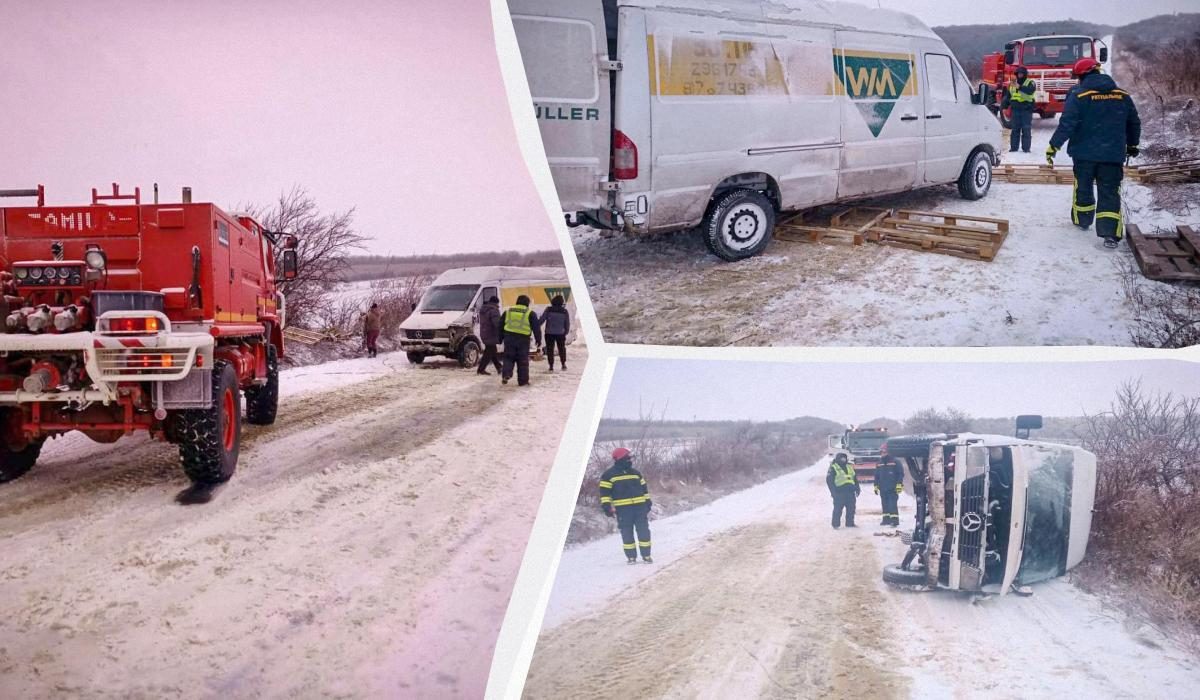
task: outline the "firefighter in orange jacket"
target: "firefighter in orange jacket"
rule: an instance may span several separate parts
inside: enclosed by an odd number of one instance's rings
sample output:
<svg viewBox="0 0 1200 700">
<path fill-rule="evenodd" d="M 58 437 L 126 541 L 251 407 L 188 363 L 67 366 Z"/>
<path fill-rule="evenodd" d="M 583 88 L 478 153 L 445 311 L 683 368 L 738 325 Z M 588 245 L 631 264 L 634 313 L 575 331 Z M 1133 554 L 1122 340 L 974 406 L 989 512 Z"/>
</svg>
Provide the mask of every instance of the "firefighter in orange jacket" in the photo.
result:
<svg viewBox="0 0 1200 700">
<path fill-rule="evenodd" d="M 636 564 L 639 548 L 644 562 L 652 563 L 650 533 L 648 523 L 648 517 L 652 504 L 644 476 L 632 466 L 633 458 L 629 450 L 623 447 L 613 450 L 613 465 L 601 475 L 599 486 L 601 508 L 608 517 L 616 517 L 622 538 L 623 548 L 628 564 Z M 637 535 L 636 543 L 634 538 L 635 530 Z"/>
</svg>

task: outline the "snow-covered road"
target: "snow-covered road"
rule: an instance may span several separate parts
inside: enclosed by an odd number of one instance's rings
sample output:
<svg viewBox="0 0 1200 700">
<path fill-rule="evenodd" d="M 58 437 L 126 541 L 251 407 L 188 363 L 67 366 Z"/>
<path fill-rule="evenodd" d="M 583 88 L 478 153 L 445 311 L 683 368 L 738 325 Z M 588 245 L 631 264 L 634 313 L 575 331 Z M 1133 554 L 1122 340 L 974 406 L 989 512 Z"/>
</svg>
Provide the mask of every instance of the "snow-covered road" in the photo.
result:
<svg viewBox="0 0 1200 700">
<path fill-rule="evenodd" d="M 98 446 L 75 434 L 48 444 L 35 470 L 0 489 L 0 698 L 27 698 L 72 695 L 84 697 L 480 697 L 486 681 L 492 650 L 565 418 L 574 398 L 578 372 L 549 374 L 537 363 L 530 389 L 505 386 L 447 362 L 410 367 L 401 353 L 284 371 L 279 419 L 274 427 L 245 429 L 238 472 L 209 504 L 184 507 L 173 500 L 186 485 L 175 447 L 138 438 Z M 572 345 L 574 367 L 583 368 L 587 349 Z M 529 440 L 510 440 L 514 428 L 527 430 Z"/>
<path fill-rule="evenodd" d="M 1169 640 L 1141 628 L 1062 578 L 1036 587 L 1034 597 L 1003 596 L 972 603 L 969 597 L 943 592 L 910 593 L 885 586 L 879 577 L 882 565 L 900 560 L 906 547 L 879 524 L 880 504 L 867 490 L 859 500 L 858 530 L 831 530 L 824 461 L 692 511 L 651 522 L 656 564 L 626 566 L 615 535 L 564 552 L 526 686 L 526 697 L 767 698 L 826 697 L 884 698 L 1039 697 L 1175 698 L 1189 696 L 1200 681 L 1200 662 Z M 913 503 L 906 495 L 900 504 L 904 523 L 911 522 Z"/>
<path fill-rule="evenodd" d="M 1093 232 L 1081 232 L 1070 223 L 1071 185 L 1023 185 L 995 182 L 988 197 L 972 203 L 961 199 L 953 187 L 939 187 L 881 198 L 863 204 L 1009 219 L 1011 231 L 994 262 L 983 262 L 867 244 L 859 247 L 774 241 L 762 255 L 736 263 L 724 263 L 708 253 L 698 233 L 689 232 L 643 239 L 620 236 L 605 238 L 591 229 L 574 229 L 573 240 L 604 335 L 609 342 L 702 345 L 850 345 L 877 346 L 1129 345 L 1132 314 L 1123 297 L 1117 260 L 1133 261 L 1128 246 L 1106 252 Z M 1200 209 L 1180 220 L 1151 207 L 1148 188 L 1126 182 L 1124 193 L 1128 220 L 1149 230 L 1187 223 L 1200 225 Z M 1032 153 L 1003 154 L 1005 162 L 1044 162 L 1044 153 L 1057 121 L 1034 119 Z M 1071 164 L 1065 153 L 1058 158 L 1059 165 Z"/>
</svg>

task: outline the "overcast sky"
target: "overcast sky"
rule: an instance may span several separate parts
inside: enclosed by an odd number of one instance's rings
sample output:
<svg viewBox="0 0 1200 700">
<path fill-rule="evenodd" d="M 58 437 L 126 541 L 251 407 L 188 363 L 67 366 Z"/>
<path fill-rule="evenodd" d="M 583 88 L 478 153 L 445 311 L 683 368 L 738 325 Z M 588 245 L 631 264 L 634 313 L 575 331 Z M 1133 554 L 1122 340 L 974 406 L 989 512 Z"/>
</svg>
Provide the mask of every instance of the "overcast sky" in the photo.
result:
<svg viewBox="0 0 1200 700">
<path fill-rule="evenodd" d="M 229 206 L 245 202 L 268 202 L 293 184 L 305 185 L 327 211 L 356 207 L 358 229 L 376 239 L 377 251 L 397 253 L 557 248 L 553 232 L 519 152 L 498 65 L 487 0 L 356 0 L 352 3 L 287 0 L 122 1 L 100 2 L 0 0 L 0 189 L 46 184 L 50 203 L 73 204 L 86 201 L 92 187 L 115 181 L 148 194 L 154 182 L 175 202 L 183 185 L 193 186 L 196 199 Z"/>
<path fill-rule="evenodd" d="M 641 410 L 659 417 L 665 406 L 669 420 L 777 420 L 809 415 L 852 424 L 884 416 L 900 420 L 925 407 L 957 407 L 977 417 L 1003 417 L 1029 413 L 1050 416 L 1074 416 L 1105 411 L 1122 381 L 1141 379 L 1144 389 L 1200 395 L 1200 364 L 1175 361 L 1085 363 L 903 364 L 812 363 L 808 364 L 720 361 L 622 359 L 618 362 L 605 408 L 605 417 L 638 418 Z"/>
<path fill-rule="evenodd" d="M 1200 3 L 1196 0 L 1059 0 L 1052 2 L 1029 0 L 1007 0 L 1003 2 L 978 2 L 963 0 L 878 0 L 878 6 L 907 12 L 917 16 L 930 26 L 1004 23 L 1028 21 L 1059 20 L 1072 18 L 1102 24 L 1119 26 L 1157 15 L 1178 12 L 1200 12 Z M 851 0 L 860 4 L 877 7 L 877 0 Z"/>
</svg>

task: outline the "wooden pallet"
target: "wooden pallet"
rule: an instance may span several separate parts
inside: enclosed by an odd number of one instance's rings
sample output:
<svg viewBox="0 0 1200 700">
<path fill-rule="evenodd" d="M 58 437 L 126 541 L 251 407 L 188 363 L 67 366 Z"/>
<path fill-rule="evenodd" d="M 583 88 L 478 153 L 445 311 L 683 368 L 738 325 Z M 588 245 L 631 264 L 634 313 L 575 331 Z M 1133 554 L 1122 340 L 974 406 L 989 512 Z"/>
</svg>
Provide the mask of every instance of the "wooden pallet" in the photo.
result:
<svg viewBox="0 0 1200 700">
<path fill-rule="evenodd" d="M 1175 234 L 1159 235 L 1150 235 L 1142 233 L 1137 225 L 1128 225 L 1126 229 L 1131 249 L 1143 275 L 1149 279 L 1163 281 L 1200 281 L 1200 235 L 1190 226 L 1178 226 Z"/>
<path fill-rule="evenodd" d="M 1127 166 L 1125 170 L 1126 176 L 1133 181 L 1141 183 L 1188 182 L 1200 182 L 1200 158 L 1190 158 L 1177 160 Z"/>
<path fill-rule="evenodd" d="M 836 243 L 854 245 L 862 245 L 866 239 L 866 226 L 856 220 L 854 213 L 861 211 L 858 207 L 840 211 L 832 216 L 827 223 L 813 221 L 805 224 L 807 218 L 813 212 L 803 212 L 786 219 L 776 225 L 774 237 L 780 240 L 794 242 L 827 243 Z M 887 210 L 869 210 L 880 214 L 873 216 L 871 220 L 878 219 L 891 212 Z"/>
<path fill-rule="evenodd" d="M 1052 166 L 1045 164 L 1003 164 L 994 169 L 993 176 L 995 180 L 1016 184 L 1073 184 L 1074 178 L 1072 168 L 1064 166 Z"/>
<path fill-rule="evenodd" d="M 283 332 L 284 337 L 288 340 L 311 346 L 328 339 L 327 334 L 300 328 L 292 327 L 286 327 Z"/>
<path fill-rule="evenodd" d="M 1008 235 L 1009 224 L 1008 220 L 916 211 L 900 210 L 883 219 L 867 232 L 868 240 L 887 246 L 942 254 L 982 261 L 992 261 Z"/>
</svg>

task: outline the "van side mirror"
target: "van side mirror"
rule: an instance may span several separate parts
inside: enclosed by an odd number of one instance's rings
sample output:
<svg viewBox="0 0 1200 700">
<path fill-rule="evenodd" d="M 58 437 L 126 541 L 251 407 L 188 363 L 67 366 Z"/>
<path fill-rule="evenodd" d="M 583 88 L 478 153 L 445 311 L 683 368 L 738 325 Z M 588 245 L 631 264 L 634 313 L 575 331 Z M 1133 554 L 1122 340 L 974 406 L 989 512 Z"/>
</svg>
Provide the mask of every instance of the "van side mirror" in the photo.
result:
<svg viewBox="0 0 1200 700">
<path fill-rule="evenodd" d="M 1099 63 L 1107 63 L 1109 56 L 1109 49 L 1106 47 L 1102 47 L 1099 52 Z"/>
<path fill-rule="evenodd" d="M 975 91 L 971 96 L 971 102 L 975 105 L 989 105 L 993 103 L 994 99 L 994 90 L 988 83 L 980 83 Z"/>
<path fill-rule="evenodd" d="M 1023 439 L 1027 439 L 1030 435 L 1030 431 L 1043 428 L 1043 417 L 1040 415 L 1021 415 L 1016 418 L 1016 437 Z"/>
<path fill-rule="evenodd" d="M 298 255 L 297 250 L 293 247 L 285 249 L 282 253 L 282 268 L 284 280 L 291 280 L 296 278 L 298 271 Z"/>
</svg>

